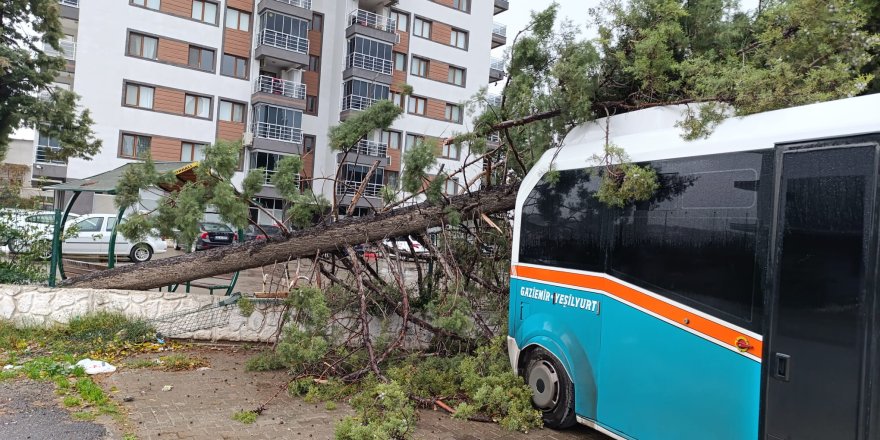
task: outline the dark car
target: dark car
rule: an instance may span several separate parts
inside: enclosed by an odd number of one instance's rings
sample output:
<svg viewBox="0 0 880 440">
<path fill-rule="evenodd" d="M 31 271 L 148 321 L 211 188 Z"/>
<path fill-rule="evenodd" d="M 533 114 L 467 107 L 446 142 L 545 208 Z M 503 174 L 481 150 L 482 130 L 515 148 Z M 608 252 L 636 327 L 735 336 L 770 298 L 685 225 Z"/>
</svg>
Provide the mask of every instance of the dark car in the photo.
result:
<svg viewBox="0 0 880 440">
<path fill-rule="evenodd" d="M 199 222 L 200 233 L 197 238 L 194 246 L 195 250 L 203 250 L 215 247 L 229 245 L 238 240 L 238 235 L 228 226 L 222 223 L 206 222 Z"/>
<path fill-rule="evenodd" d="M 283 235 L 281 228 L 277 226 L 269 225 L 261 225 L 258 227 L 254 225 L 249 225 L 245 231 L 245 241 L 266 239 L 267 237 L 278 238 L 282 237 Z"/>
</svg>

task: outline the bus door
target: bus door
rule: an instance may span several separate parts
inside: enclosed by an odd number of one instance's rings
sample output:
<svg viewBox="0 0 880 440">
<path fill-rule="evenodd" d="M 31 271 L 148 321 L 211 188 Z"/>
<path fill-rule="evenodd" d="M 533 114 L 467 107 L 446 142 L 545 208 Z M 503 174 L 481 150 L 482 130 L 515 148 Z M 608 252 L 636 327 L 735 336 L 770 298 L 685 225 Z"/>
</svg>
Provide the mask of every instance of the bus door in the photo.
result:
<svg viewBox="0 0 880 440">
<path fill-rule="evenodd" d="M 865 292 L 872 291 L 870 263 L 874 260 L 872 223 L 877 171 L 877 143 L 862 143 L 793 146 L 781 153 L 781 180 L 779 186 L 773 285 L 775 290 L 769 312 L 769 347 L 765 355 L 765 396 L 764 431 L 766 440 L 816 440 L 865 438 L 863 425 L 867 385 L 865 378 L 866 328 L 873 297 Z"/>
</svg>

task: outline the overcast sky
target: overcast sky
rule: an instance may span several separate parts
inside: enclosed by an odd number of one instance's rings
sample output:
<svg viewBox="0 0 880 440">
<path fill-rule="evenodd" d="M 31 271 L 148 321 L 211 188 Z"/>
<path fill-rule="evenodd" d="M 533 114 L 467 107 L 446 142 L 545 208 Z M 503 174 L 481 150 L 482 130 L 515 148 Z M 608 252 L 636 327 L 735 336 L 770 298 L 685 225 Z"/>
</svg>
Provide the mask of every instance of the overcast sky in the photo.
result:
<svg viewBox="0 0 880 440">
<path fill-rule="evenodd" d="M 508 44 L 492 51 L 494 56 L 499 57 L 503 55 L 505 48 L 511 45 L 516 34 L 529 23 L 532 11 L 540 11 L 550 6 L 554 0 L 510 0 L 510 10 L 494 16 L 496 22 L 507 25 Z M 589 9 L 596 7 L 600 4 L 602 0 L 556 0 L 560 7 L 558 18 L 567 18 L 579 26 L 584 36 L 591 38 L 596 36 L 594 27 L 588 28 L 584 26 L 590 21 Z M 759 0 L 741 0 L 741 4 L 747 8 L 756 8 Z"/>
</svg>

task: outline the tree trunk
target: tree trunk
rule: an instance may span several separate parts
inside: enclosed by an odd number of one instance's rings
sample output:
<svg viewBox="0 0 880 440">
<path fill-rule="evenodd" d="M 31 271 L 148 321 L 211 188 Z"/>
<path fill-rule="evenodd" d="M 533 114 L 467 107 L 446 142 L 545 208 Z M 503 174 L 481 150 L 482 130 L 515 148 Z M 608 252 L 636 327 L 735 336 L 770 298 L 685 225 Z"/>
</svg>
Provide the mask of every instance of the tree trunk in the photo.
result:
<svg viewBox="0 0 880 440">
<path fill-rule="evenodd" d="M 253 241 L 137 264 L 123 266 L 108 270 L 95 272 L 64 280 L 60 285 L 66 287 L 144 290 L 267 265 L 280 261 L 301 258 L 313 258 L 318 253 L 341 250 L 348 246 L 421 232 L 430 227 L 440 225 L 444 217 L 443 211 L 447 205 L 432 205 L 422 203 L 367 217 L 348 219 L 328 225 L 322 225 L 294 232 L 288 238 Z M 481 213 L 489 214 L 511 210 L 515 204 L 517 186 L 503 186 L 456 196 L 449 199 L 449 206 L 461 213 L 463 219 L 478 219 Z"/>
</svg>

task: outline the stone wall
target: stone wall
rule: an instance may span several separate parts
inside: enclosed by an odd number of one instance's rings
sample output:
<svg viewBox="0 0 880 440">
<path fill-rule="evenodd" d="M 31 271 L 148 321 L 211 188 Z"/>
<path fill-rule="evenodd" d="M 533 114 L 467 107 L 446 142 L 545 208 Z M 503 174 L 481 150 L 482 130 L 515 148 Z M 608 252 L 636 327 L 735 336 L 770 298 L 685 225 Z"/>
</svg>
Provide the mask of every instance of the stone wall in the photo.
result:
<svg viewBox="0 0 880 440">
<path fill-rule="evenodd" d="M 250 317 L 242 317 L 236 305 L 220 308 L 211 307 L 229 297 L 167 292 L 52 288 L 36 286 L 0 285 L 0 320 L 12 321 L 17 324 L 46 326 L 67 323 L 69 318 L 99 311 L 115 311 L 134 318 L 141 318 L 151 321 L 159 331 L 173 337 L 215 341 L 219 340 L 236 341 L 269 342 L 273 337 L 281 315 L 281 305 L 257 304 Z M 220 323 L 212 328 L 193 330 L 213 323 Z"/>
</svg>

